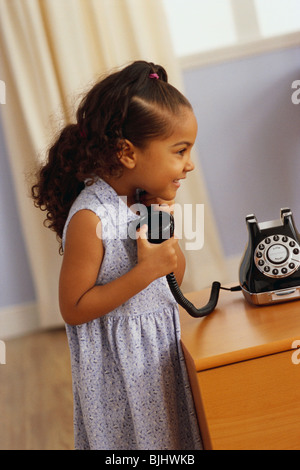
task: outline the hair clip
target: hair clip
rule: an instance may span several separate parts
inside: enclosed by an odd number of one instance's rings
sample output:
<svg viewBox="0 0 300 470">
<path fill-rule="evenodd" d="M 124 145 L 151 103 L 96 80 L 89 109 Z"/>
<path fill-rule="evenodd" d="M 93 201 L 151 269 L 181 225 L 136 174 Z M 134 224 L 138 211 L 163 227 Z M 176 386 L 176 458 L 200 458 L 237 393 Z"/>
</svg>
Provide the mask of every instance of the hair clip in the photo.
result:
<svg viewBox="0 0 300 470">
<path fill-rule="evenodd" d="M 156 73 L 150 73 L 149 76 L 150 79 L 159 79 L 159 75 Z"/>
</svg>

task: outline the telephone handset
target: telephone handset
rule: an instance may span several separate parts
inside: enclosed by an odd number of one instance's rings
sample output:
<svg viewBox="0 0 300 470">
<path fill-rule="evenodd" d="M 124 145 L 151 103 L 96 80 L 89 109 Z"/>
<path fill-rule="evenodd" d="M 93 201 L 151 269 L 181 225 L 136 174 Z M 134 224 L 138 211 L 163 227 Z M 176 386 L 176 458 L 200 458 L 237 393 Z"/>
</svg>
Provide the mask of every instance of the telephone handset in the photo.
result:
<svg viewBox="0 0 300 470">
<path fill-rule="evenodd" d="M 174 235 L 174 219 L 172 215 L 167 212 L 156 210 L 150 206 L 147 210 L 146 214 L 142 215 L 139 222 L 140 227 L 147 223 L 148 227 L 148 234 L 147 236 L 150 243 L 161 243 Z M 212 285 L 210 298 L 206 306 L 198 309 L 184 296 L 176 280 L 174 273 L 171 273 L 166 276 L 168 284 L 173 295 L 178 304 L 182 306 L 192 317 L 197 318 L 206 316 L 213 312 L 218 302 L 219 294 L 222 285 L 218 282 L 214 282 Z"/>
</svg>

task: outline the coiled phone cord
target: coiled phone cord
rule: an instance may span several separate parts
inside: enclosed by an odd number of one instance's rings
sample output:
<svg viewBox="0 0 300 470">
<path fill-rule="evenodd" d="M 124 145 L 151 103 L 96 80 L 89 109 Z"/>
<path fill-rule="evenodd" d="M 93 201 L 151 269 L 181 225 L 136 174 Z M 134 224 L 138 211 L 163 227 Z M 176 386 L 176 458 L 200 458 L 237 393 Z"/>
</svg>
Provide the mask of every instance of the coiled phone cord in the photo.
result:
<svg viewBox="0 0 300 470">
<path fill-rule="evenodd" d="M 196 318 L 200 318 L 208 315 L 213 312 L 218 302 L 220 289 L 221 289 L 221 285 L 218 281 L 213 282 L 211 290 L 210 298 L 206 306 L 198 309 L 185 297 L 180 289 L 174 274 L 172 273 L 166 276 L 167 278 L 168 284 L 173 295 L 178 304 L 182 306 L 192 317 Z"/>
<path fill-rule="evenodd" d="M 221 286 L 220 282 L 216 281 L 212 283 L 211 291 L 209 300 L 206 306 L 198 309 L 185 297 L 180 289 L 174 274 L 172 273 L 166 276 L 168 283 L 170 289 L 174 297 L 178 304 L 184 308 L 192 317 L 196 318 L 200 318 L 208 315 L 213 312 L 217 305 L 219 298 L 220 289 L 221 289 L 233 292 L 242 290 L 240 286 L 236 286 L 231 288 L 226 288 Z"/>
</svg>

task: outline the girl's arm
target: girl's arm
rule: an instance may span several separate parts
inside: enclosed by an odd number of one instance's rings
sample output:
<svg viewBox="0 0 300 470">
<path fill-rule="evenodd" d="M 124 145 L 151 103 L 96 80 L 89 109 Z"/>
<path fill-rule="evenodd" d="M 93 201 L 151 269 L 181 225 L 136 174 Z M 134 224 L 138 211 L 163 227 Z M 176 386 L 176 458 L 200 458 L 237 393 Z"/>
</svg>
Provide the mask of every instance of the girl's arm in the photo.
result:
<svg viewBox="0 0 300 470">
<path fill-rule="evenodd" d="M 158 245 L 151 244 L 147 241 L 144 226 L 140 232 L 140 236 L 137 241 L 138 249 L 138 263 L 133 269 L 119 278 L 105 285 L 95 287 L 95 284 L 104 255 L 104 249 L 102 241 L 97 235 L 96 231 L 99 219 L 94 213 L 88 210 L 81 210 L 72 217 L 68 227 L 59 284 L 59 297 L 61 313 L 66 323 L 73 325 L 77 325 L 91 321 L 108 313 L 148 286 L 154 280 L 171 272 L 176 272 L 177 267 L 178 247 L 178 241 L 173 238 Z"/>
</svg>

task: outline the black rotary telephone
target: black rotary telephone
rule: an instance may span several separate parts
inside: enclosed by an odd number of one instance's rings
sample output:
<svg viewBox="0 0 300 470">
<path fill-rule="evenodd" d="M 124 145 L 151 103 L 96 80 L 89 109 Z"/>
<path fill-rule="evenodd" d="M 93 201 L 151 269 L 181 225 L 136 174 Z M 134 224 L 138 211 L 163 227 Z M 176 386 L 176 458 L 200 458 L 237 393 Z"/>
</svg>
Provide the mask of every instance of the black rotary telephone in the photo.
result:
<svg viewBox="0 0 300 470">
<path fill-rule="evenodd" d="M 157 244 L 160 243 L 173 236 L 174 232 L 174 219 L 172 215 L 167 212 L 156 210 L 153 207 L 149 206 L 146 213 L 141 216 L 138 228 L 145 224 L 148 225 L 148 233 L 147 237 L 149 242 Z M 206 316 L 213 312 L 218 302 L 221 285 L 218 281 L 212 284 L 210 298 L 206 306 L 198 309 L 184 296 L 177 282 L 174 273 L 170 273 L 166 277 L 171 291 L 176 301 L 180 305 L 194 318 L 198 318 Z"/>
<path fill-rule="evenodd" d="M 293 218 L 292 211 L 288 208 L 283 208 L 280 212 L 280 219 L 272 221 L 259 223 L 254 214 L 246 216 L 246 223 L 248 231 L 248 241 L 240 267 L 240 285 L 245 298 L 251 303 L 258 305 L 266 305 L 272 303 L 276 303 L 299 299 L 300 297 L 300 236 L 296 228 Z"/>
</svg>

